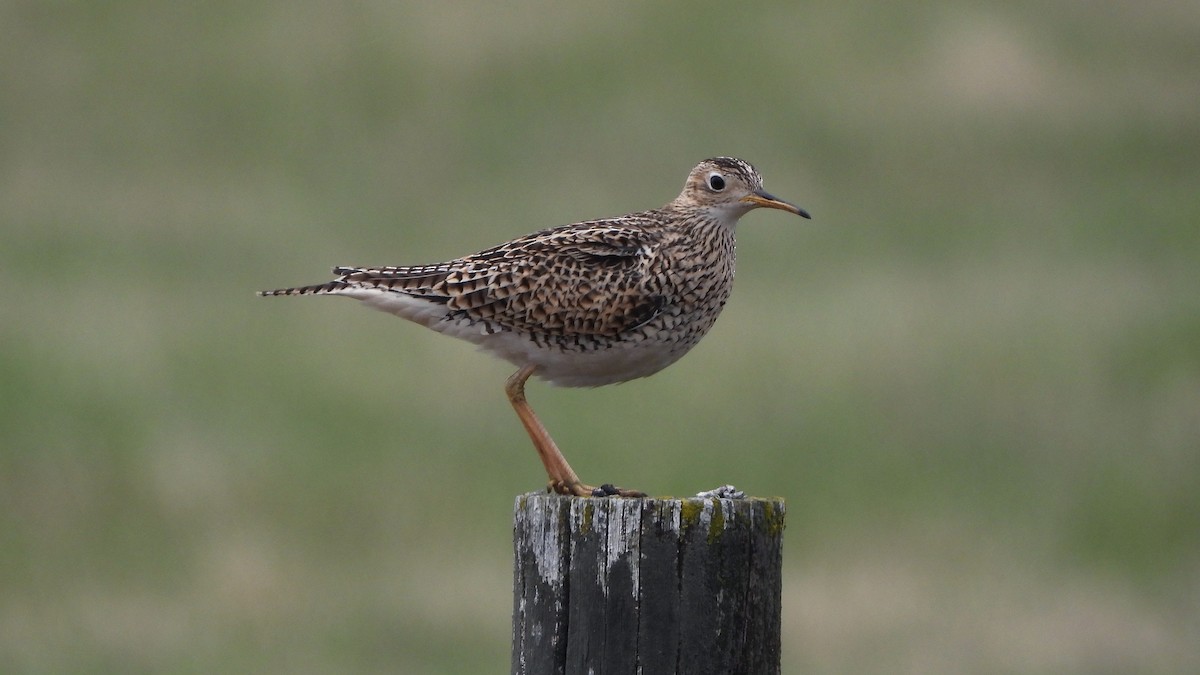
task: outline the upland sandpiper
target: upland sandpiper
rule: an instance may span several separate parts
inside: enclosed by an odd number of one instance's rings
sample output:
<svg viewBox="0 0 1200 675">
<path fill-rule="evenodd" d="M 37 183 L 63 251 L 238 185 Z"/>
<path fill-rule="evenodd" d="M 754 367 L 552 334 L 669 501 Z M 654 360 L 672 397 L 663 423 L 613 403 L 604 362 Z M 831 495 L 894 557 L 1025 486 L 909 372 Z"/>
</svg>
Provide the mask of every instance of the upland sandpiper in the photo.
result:
<svg viewBox="0 0 1200 675">
<path fill-rule="evenodd" d="M 614 218 L 586 221 L 543 230 L 468 256 L 438 264 L 391 267 L 335 267 L 336 279 L 321 284 L 264 291 L 259 295 L 341 295 L 361 300 L 367 305 L 469 342 L 519 367 L 507 381 L 506 393 L 541 459 L 553 491 L 582 496 L 643 496 L 641 492 L 606 485 L 594 488 L 581 482 L 525 399 L 524 386 L 530 375 L 564 387 L 595 387 L 649 376 L 675 362 L 691 349 L 713 325 L 731 293 L 735 264 L 735 227 L 742 216 L 758 207 L 780 209 L 809 219 L 807 211 L 764 191 L 760 174 L 748 163 L 737 158 L 717 157 L 703 161 L 691 171 L 680 195 L 663 207 Z"/>
</svg>

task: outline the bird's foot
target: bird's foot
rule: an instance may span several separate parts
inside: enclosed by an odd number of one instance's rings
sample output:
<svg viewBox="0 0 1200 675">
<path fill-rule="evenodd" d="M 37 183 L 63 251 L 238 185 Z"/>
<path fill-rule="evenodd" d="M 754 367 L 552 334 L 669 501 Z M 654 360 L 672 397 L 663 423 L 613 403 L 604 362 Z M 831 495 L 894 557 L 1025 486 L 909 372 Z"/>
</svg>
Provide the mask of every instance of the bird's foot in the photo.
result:
<svg viewBox="0 0 1200 675">
<path fill-rule="evenodd" d="M 598 497 L 608 497 L 615 496 L 633 498 L 643 498 L 647 497 L 646 493 L 640 491 L 618 487 L 611 484 L 603 484 L 596 488 L 592 488 L 591 496 Z"/>
<path fill-rule="evenodd" d="M 561 481 L 551 481 L 548 486 L 549 490 L 561 495 L 585 497 L 612 497 L 643 498 L 648 496 L 642 491 L 621 488 L 610 484 L 603 484 L 598 487 L 589 486 L 580 482 L 568 483 Z"/>
</svg>

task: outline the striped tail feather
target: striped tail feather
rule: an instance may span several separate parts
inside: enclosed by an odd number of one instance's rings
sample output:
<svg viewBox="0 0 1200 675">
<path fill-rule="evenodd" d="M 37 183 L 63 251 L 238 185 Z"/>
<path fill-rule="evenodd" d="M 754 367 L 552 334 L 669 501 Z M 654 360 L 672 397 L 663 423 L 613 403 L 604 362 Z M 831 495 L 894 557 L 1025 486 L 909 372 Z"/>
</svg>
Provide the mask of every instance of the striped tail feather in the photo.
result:
<svg viewBox="0 0 1200 675">
<path fill-rule="evenodd" d="M 314 295 L 327 294 L 338 294 L 347 288 L 350 284 L 343 280 L 339 279 L 320 284 L 260 291 L 256 294 L 263 297 L 284 296 Z"/>
</svg>

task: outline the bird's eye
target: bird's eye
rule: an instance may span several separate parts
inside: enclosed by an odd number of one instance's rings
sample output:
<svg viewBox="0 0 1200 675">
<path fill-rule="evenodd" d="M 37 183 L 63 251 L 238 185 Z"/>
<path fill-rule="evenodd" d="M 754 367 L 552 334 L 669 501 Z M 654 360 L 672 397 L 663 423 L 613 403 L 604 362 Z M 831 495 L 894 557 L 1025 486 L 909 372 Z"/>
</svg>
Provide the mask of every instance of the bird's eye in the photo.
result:
<svg viewBox="0 0 1200 675">
<path fill-rule="evenodd" d="M 714 172 L 709 174 L 708 179 L 708 187 L 715 192 L 722 191 L 726 186 L 726 182 L 723 176 L 718 173 Z"/>
</svg>

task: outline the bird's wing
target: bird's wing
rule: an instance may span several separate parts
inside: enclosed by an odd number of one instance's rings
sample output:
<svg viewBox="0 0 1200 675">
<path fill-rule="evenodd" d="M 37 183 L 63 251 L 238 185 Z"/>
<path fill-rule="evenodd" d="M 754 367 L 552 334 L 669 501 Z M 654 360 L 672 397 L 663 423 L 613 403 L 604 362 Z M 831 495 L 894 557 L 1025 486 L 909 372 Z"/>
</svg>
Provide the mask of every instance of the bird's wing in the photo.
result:
<svg viewBox="0 0 1200 675">
<path fill-rule="evenodd" d="M 512 330 L 555 336 L 615 336 L 649 322 L 663 310 L 666 301 L 651 270 L 660 239 L 637 219 L 629 218 L 583 223 L 545 230 L 450 262 L 426 266 L 334 269 L 341 278 L 331 283 L 393 291 L 445 306 L 447 319 L 466 319 L 482 322 L 494 330 Z"/>
</svg>

